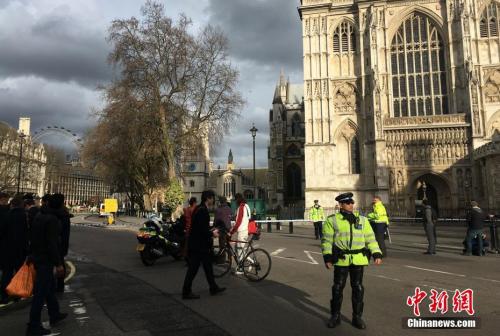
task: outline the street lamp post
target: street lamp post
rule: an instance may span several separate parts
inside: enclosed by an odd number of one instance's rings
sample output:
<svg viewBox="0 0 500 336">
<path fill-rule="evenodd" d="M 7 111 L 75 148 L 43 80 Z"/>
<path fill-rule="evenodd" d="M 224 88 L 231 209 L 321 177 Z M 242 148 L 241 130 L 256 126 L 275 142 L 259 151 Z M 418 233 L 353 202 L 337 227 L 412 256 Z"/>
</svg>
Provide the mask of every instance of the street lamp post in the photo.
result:
<svg viewBox="0 0 500 336">
<path fill-rule="evenodd" d="M 22 164 L 23 146 L 23 142 L 26 135 L 21 131 L 20 135 L 19 133 L 20 145 L 20 149 L 19 158 L 18 169 L 17 188 L 17 194 L 21 193 L 20 192 L 20 188 L 22 171 Z"/>
<path fill-rule="evenodd" d="M 258 129 L 256 128 L 254 124 L 253 123 L 253 127 L 250 130 L 253 140 L 253 174 L 254 194 L 254 213 L 256 209 L 256 200 L 257 196 L 256 189 L 256 170 L 255 157 L 256 159 L 255 152 L 255 140 Z"/>
</svg>

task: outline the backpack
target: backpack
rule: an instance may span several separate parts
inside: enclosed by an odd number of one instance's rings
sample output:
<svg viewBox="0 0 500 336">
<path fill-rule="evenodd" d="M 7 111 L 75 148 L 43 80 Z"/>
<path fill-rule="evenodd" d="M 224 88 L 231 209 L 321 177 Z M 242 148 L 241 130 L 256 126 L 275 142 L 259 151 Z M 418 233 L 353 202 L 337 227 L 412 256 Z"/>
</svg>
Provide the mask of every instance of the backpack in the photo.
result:
<svg viewBox="0 0 500 336">
<path fill-rule="evenodd" d="M 251 235 L 258 236 L 260 235 L 260 231 L 258 226 L 254 218 L 251 217 L 249 211 L 247 207 L 245 205 L 245 207 L 247 211 L 247 216 L 249 217 L 248 230 L 248 234 Z"/>
</svg>

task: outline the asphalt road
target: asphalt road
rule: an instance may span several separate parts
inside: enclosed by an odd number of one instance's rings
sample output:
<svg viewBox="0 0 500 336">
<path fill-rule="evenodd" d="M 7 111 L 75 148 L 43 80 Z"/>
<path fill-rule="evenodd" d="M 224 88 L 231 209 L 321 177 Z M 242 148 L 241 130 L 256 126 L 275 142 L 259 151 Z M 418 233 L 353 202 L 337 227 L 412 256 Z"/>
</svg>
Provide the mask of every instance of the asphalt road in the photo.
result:
<svg viewBox="0 0 500 336">
<path fill-rule="evenodd" d="M 380 267 L 372 265 L 365 269 L 365 310 L 364 317 L 369 329 L 361 332 L 350 325 L 351 314 L 350 289 L 348 284 L 344 292 L 343 317 L 344 322 L 334 332 L 325 326 L 329 316 L 329 302 L 331 294 L 332 272 L 324 268 L 318 242 L 312 238 L 312 230 L 308 228 L 296 228 L 295 234 L 280 233 L 264 234 L 258 245 L 273 254 L 272 272 L 262 283 L 251 283 L 242 278 L 230 275 L 218 280 L 219 284 L 228 288 L 227 292 L 217 297 L 210 297 L 203 271 L 198 274 L 193 290 L 203 296 L 199 301 L 181 301 L 181 288 L 186 269 L 183 262 L 176 262 L 169 258 L 160 259 L 152 268 L 143 266 L 135 249 L 136 241 L 134 233 L 129 230 L 113 230 L 72 226 L 71 249 L 75 256 L 85 257 L 98 264 L 122 274 L 142 280 L 163 293 L 170 294 L 175 299 L 232 335 L 337 335 L 475 335 L 496 334 L 500 323 L 500 256 L 491 254 L 485 257 L 466 257 L 461 255 L 460 244 L 464 234 L 463 228 L 446 227 L 438 230 L 438 254 L 434 256 L 421 255 L 426 246 L 426 240 L 420 227 L 392 227 L 393 244 L 389 246 L 389 256 Z M 402 318 L 412 316 L 412 309 L 406 305 L 407 296 L 413 295 L 416 286 L 428 291 L 433 288 L 446 291 L 450 297 L 450 311 L 446 316 L 466 316 L 465 313 L 456 314 L 451 311 L 452 297 L 455 289 L 474 289 L 474 307 L 481 322 L 480 330 L 410 330 L 402 328 Z M 127 301 L 128 292 L 117 289 L 123 306 L 134 305 L 133 296 Z M 440 316 L 429 313 L 428 300 L 421 304 L 422 316 Z"/>
</svg>

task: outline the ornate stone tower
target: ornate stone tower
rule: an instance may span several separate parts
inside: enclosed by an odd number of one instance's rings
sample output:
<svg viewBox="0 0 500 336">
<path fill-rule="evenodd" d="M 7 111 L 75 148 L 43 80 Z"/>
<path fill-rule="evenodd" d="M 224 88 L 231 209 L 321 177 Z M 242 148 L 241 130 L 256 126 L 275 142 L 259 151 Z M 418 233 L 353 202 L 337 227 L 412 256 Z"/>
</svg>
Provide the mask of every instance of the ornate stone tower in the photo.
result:
<svg viewBox="0 0 500 336">
<path fill-rule="evenodd" d="M 333 207 L 335 194 L 346 191 L 353 191 L 360 207 L 368 207 L 373 194 L 378 194 L 389 204 L 392 214 L 413 214 L 416 199 L 427 198 L 443 215 L 464 208 L 471 198 L 482 199 L 480 176 L 471 152 L 489 142 L 494 131 L 500 127 L 500 71 L 499 2 L 492 0 L 419 0 L 403 2 L 395 0 L 368 1 L 348 0 L 302 0 L 299 9 L 303 30 L 306 142 L 305 146 L 306 204 L 320 198 L 325 206 Z"/>
</svg>

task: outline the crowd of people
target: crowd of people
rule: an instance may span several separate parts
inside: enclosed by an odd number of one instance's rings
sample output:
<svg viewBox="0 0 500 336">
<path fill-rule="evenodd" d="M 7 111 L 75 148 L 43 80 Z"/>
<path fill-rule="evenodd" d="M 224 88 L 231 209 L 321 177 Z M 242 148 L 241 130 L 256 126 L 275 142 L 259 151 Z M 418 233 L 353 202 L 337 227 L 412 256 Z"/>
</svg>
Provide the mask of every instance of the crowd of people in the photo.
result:
<svg viewBox="0 0 500 336">
<path fill-rule="evenodd" d="M 236 250 L 238 254 L 243 251 L 245 243 L 249 238 L 248 227 L 251 216 L 250 208 L 242 194 L 236 194 L 235 197 L 237 205 L 237 209 L 234 215 L 225 197 L 220 197 L 218 206 L 215 210 L 214 225 L 210 227 L 210 216 L 209 211 L 213 209 L 216 203 L 215 196 L 215 192 L 209 190 L 202 192 L 201 203 L 197 206 L 197 199 L 194 197 L 189 200 L 189 206 L 184 209 L 184 217 L 186 241 L 185 246 L 185 255 L 188 265 L 188 269 L 185 278 L 182 292 L 183 299 L 187 300 L 192 299 L 199 299 L 200 296 L 192 292 L 192 283 L 201 265 L 202 265 L 209 285 L 211 295 L 216 295 L 225 291 L 226 288 L 220 287 L 215 283 L 210 255 L 212 244 L 214 238 L 219 240 L 219 247 L 227 243 L 227 236 L 236 235 L 237 241 Z M 236 269 L 236 274 L 241 274 L 244 272 L 240 269 Z M 233 226 L 232 223 L 232 218 L 236 219 Z"/>
<path fill-rule="evenodd" d="M 24 263 L 33 264 L 36 272 L 33 289 L 33 295 L 27 331 L 26 335 L 49 335 L 51 331 L 43 327 L 41 321 L 41 313 L 45 303 L 47 306 L 51 327 L 65 318 L 67 314 L 61 313 L 56 295 L 57 292 L 64 293 L 64 281 L 66 273 L 64 258 L 68 255 L 70 231 L 70 221 L 71 215 L 65 206 L 64 195 L 60 194 L 48 194 L 39 199 L 32 194 L 10 196 L 5 193 L 0 193 L 0 252 L 1 284 L 0 288 L 1 304 L 6 304 L 20 299 L 9 296 L 6 289 L 14 276 Z"/>
</svg>

